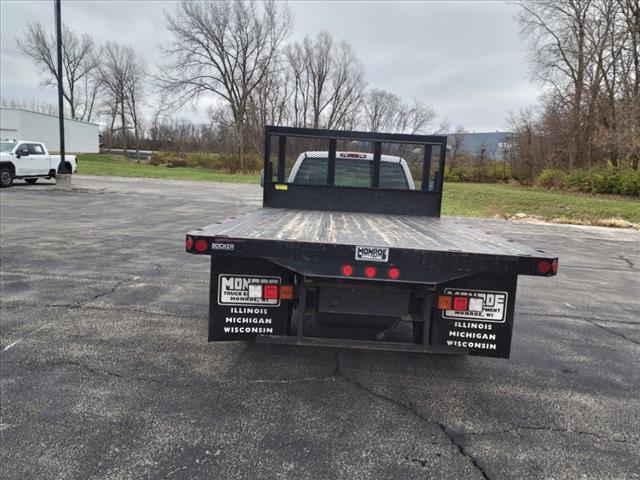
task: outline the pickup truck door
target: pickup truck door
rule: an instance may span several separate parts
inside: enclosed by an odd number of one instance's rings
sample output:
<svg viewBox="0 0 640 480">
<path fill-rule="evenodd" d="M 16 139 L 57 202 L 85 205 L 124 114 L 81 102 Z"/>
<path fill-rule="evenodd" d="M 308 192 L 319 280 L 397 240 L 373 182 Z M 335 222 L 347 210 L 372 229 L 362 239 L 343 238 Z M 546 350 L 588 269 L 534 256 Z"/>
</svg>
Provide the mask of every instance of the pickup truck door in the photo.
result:
<svg viewBox="0 0 640 480">
<path fill-rule="evenodd" d="M 22 143 L 17 146 L 14 151 L 14 157 L 13 162 L 15 166 L 15 176 L 22 176 L 29 175 L 31 166 L 29 159 L 28 150 L 29 152 L 28 144 Z"/>
<path fill-rule="evenodd" d="M 29 174 L 34 175 L 47 175 L 51 167 L 51 158 L 41 144 L 35 143 L 28 143 L 29 152 L 29 156 L 26 158 L 29 165 Z"/>
</svg>

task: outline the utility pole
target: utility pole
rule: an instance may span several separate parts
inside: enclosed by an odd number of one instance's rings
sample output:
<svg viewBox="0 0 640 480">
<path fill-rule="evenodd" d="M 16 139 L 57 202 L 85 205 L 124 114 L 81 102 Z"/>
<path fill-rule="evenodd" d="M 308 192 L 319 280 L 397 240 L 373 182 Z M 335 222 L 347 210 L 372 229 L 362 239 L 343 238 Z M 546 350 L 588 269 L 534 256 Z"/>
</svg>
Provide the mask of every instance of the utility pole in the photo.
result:
<svg viewBox="0 0 640 480">
<path fill-rule="evenodd" d="M 56 28 L 57 52 L 57 75 L 58 97 L 59 136 L 60 146 L 60 162 L 58 166 L 58 174 L 70 174 L 71 172 L 67 170 L 65 159 L 65 147 L 64 124 L 63 88 L 62 48 L 62 33 L 61 10 L 61 4 L 60 0 L 54 0 Z"/>
</svg>

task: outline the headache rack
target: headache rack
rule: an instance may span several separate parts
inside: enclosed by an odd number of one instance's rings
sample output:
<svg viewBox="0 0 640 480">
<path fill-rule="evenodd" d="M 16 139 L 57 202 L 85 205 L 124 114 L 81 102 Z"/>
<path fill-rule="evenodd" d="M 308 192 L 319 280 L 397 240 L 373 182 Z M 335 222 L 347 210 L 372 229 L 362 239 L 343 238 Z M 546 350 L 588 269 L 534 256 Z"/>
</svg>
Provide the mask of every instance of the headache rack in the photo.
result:
<svg viewBox="0 0 640 480">
<path fill-rule="evenodd" d="M 441 210 L 444 165 L 446 148 L 446 135 L 412 135 L 267 126 L 264 151 L 263 202 L 264 207 L 283 208 L 303 208 L 309 210 L 356 212 L 439 217 Z M 316 153 L 327 152 L 321 166 L 322 172 L 311 184 L 290 181 L 298 156 L 305 152 Z M 411 173 L 412 185 L 400 186 L 385 182 L 387 166 L 396 158 L 400 158 Z M 349 153 L 366 153 L 371 172 L 364 185 L 360 174 L 358 186 L 350 182 L 348 168 L 339 168 L 349 160 L 353 165 L 362 159 Z"/>
</svg>

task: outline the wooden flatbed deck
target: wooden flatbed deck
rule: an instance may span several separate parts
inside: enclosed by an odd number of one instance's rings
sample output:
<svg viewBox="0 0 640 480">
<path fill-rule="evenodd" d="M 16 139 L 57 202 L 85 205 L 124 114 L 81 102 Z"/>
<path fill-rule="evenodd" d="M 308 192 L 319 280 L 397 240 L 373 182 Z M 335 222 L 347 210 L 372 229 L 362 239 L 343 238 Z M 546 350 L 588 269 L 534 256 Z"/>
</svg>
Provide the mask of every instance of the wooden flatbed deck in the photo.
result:
<svg viewBox="0 0 640 480">
<path fill-rule="evenodd" d="M 552 257 L 526 246 L 466 225 L 455 218 L 411 216 L 394 216 L 382 214 L 337 212 L 271 208 L 263 208 L 219 224 L 214 224 L 188 233 L 195 236 L 225 239 L 294 242 L 330 245 L 358 245 L 388 247 L 392 249 L 417 250 L 428 252 L 454 252 L 468 254 L 546 258 Z"/>
</svg>

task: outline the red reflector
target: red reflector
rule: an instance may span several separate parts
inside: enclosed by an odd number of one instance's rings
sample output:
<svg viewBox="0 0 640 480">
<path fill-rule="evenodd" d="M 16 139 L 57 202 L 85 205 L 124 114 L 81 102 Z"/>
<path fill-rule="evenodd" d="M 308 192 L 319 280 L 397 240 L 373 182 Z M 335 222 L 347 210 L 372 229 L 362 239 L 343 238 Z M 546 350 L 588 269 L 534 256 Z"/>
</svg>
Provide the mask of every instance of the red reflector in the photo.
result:
<svg viewBox="0 0 640 480">
<path fill-rule="evenodd" d="M 558 270 L 558 261 L 556 258 L 552 263 L 552 270 L 554 274 L 556 274 Z"/>
<path fill-rule="evenodd" d="M 468 297 L 461 297 L 457 296 L 453 298 L 453 309 L 457 311 L 464 311 L 468 310 Z"/>
<path fill-rule="evenodd" d="M 540 261 L 537 266 L 537 268 L 538 272 L 542 274 L 546 274 L 550 271 L 552 267 L 550 262 L 546 261 Z"/>
<path fill-rule="evenodd" d="M 400 274 L 400 272 L 398 268 L 393 267 L 389 269 L 387 273 L 389 278 L 394 280 L 399 278 Z"/>
<path fill-rule="evenodd" d="M 351 276 L 353 273 L 353 267 L 350 265 L 346 264 L 341 267 L 341 271 L 344 276 Z"/>
<path fill-rule="evenodd" d="M 205 252 L 207 249 L 208 245 L 206 241 L 202 239 L 200 239 L 195 242 L 195 247 L 198 252 Z"/>
<path fill-rule="evenodd" d="M 369 278 L 373 278 L 375 277 L 377 272 L 375 267 L 371 266 L 367 266 L 364 270 L 364 275 Z"/>
<path fill-rule="evenodd" d="M 277 299 L 279 295 L 278 294 L 278 286 L 276 285 L 264 285 L 263 288 L 263 298 L 266 299 Z"/>
<path fill-rule="evenodd" d="M 191 250 L 193 246 L 193 240 L 191 237 L 187 237 L 185 245 L 187 250 Z"/>
</svg>

